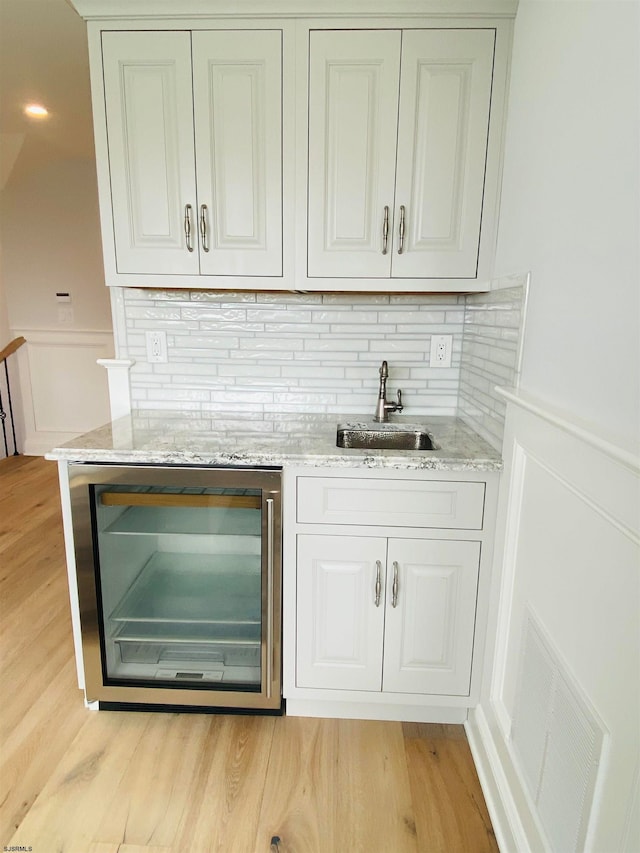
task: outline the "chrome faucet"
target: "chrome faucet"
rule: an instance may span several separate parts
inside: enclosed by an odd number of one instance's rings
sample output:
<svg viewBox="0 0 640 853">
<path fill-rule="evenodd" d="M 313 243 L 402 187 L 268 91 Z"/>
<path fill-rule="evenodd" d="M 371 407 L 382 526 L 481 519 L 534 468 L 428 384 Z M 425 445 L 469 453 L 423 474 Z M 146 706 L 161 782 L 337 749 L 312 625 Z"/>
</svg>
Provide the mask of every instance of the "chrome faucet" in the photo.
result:
<svg viewBox="0 0 640 853">
<path fill-rule="evenodd" d="M 374 417 L 374 422 L 388 422 L 390 412 L 402 412 L 403 409 L 401 389 L 397 393 L 397 402 L 388 402 L 386 399 L 386 384 L 388 376 L 388 365 L 386 359 L 382 364 L 379 370 L 380 378 L 380 383 L 377 402 Z"/>
</svg>

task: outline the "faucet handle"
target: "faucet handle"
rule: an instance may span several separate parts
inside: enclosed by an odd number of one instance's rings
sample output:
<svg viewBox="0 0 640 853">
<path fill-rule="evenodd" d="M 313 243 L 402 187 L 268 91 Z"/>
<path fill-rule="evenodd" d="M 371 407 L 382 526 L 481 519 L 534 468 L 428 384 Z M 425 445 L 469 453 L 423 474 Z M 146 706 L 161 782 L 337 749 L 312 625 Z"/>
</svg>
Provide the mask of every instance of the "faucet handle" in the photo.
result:
<svg viewBox="0 0 640 853">
<path fill-rule="evenodd" d="M 398 388 L 397 394 L 397 398 L 396 411 L 400 412 L 403 410 L 402 395 L 402 391 Z"/>
</svg>

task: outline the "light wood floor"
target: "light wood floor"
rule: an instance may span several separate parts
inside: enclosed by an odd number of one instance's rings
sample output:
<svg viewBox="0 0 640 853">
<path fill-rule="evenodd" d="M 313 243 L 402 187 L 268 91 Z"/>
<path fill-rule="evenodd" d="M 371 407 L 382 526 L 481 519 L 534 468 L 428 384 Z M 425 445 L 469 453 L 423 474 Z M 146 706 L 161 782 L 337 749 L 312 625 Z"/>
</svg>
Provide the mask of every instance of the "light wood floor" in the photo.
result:
<svg viewBox="0 0 640 853">
<path fill-rule="evenodd" d="M 85 709 L 75 680 L 56 466 L 39 458 L 18 457 L 0 462 L 0 836 L 0 845 L 30 845 L 35 853 L 199 853 L 205 851 L 256 853 L 396 853 L 423 851 L 478 853 L 498 850 L 462 727 L 314 719 L 150 713 L 92 712 Z"/>
</svg>

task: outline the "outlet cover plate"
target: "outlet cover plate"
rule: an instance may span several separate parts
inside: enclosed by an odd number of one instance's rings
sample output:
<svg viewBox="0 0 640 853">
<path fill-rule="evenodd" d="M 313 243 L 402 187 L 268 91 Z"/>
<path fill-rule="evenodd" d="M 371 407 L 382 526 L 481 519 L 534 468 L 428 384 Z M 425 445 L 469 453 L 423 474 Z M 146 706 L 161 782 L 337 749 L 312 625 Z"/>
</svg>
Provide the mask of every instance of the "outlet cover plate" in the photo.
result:
<svg viewBox="0 0 640 853">
<path fill-rule="evenodd" d="M 431 335 L 430 362 L 430 367 L 438 367 L 445 368 L 451 366 L 452 358 L 452 347 L 453 335 Z"/>
<path fill-rule="evenodd" d="M 162 331 L 145 331 L 146 341 L 147 357 L 148 363 L 165 363 L 168 361 L 167 354 L 167 343 L 166 332 Z"/>
</svg>

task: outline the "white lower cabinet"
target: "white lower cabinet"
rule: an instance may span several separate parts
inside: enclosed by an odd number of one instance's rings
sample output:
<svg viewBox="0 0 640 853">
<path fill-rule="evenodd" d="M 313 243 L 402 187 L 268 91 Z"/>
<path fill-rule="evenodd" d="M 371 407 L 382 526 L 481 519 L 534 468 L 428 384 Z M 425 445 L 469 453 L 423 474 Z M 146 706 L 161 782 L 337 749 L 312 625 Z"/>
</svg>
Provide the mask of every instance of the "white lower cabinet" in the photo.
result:
<svg viewBox="0 0 640 853">
<path fill-rule="evenodd" d="M 297 650 L 296 682 L 299 687 L 396 693 L 469 696 L 474 635 L 480 551 L 480 542 L 470 541 L 304 534 L 297 537 Z"/>
<path fill-rule="evenodd" d="M 315 471 L 286 469 L 283 493 L 285 497 L 283 682 L 288 715 L 461 723 L 479 696 L 488 612 L 498 473 L 477 471 L 357 470 L 323 468 Z"/>
</svg>

